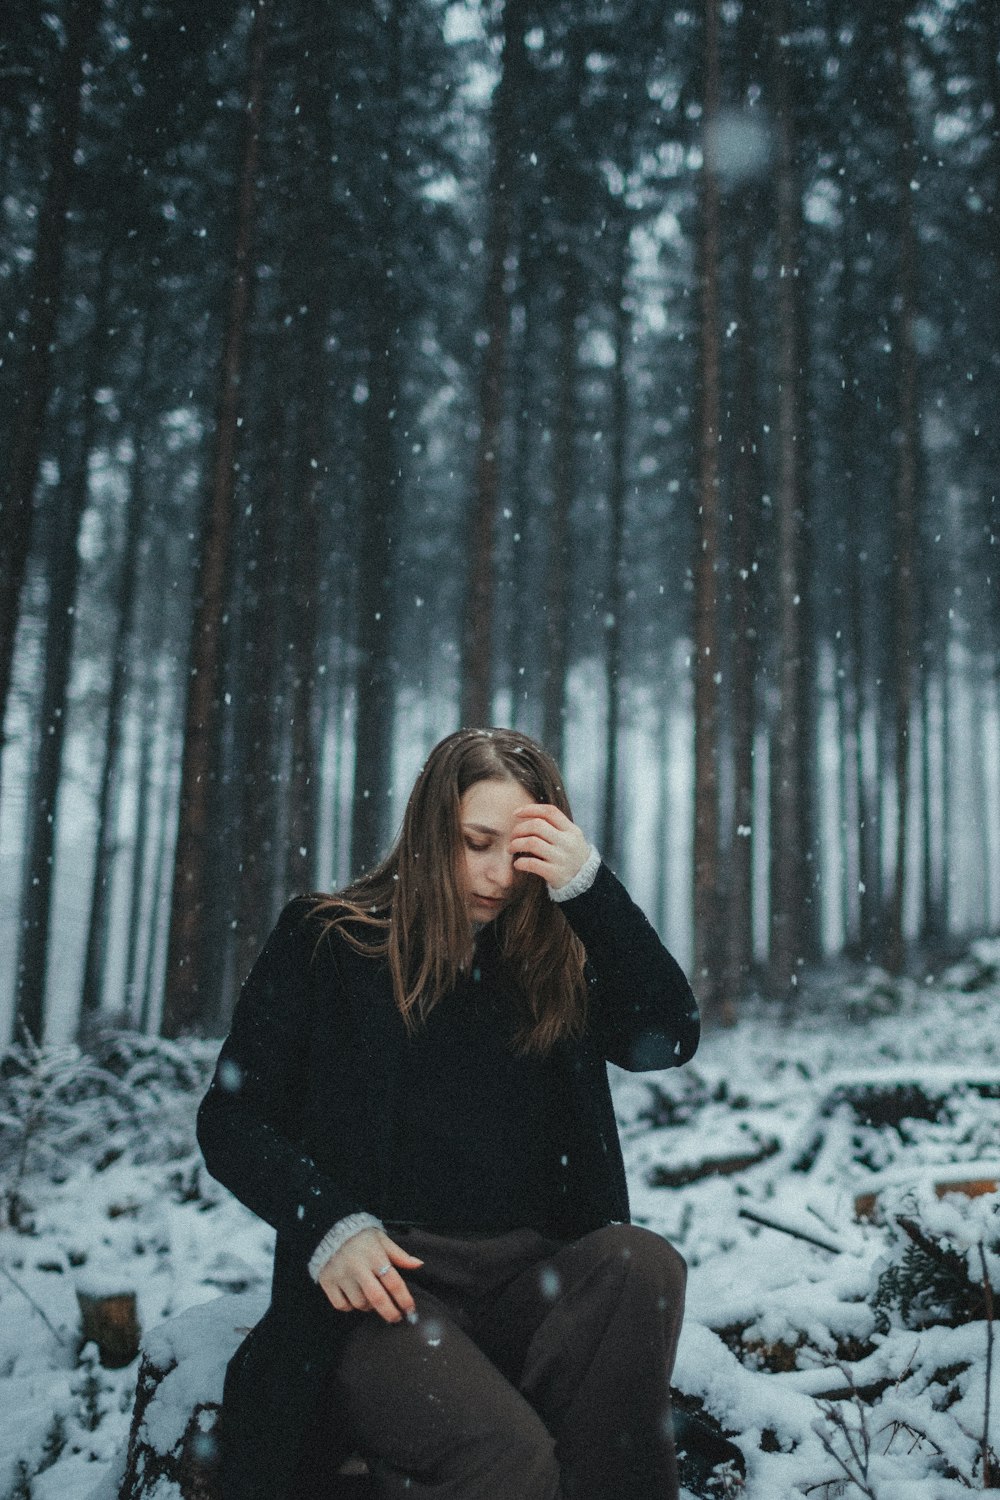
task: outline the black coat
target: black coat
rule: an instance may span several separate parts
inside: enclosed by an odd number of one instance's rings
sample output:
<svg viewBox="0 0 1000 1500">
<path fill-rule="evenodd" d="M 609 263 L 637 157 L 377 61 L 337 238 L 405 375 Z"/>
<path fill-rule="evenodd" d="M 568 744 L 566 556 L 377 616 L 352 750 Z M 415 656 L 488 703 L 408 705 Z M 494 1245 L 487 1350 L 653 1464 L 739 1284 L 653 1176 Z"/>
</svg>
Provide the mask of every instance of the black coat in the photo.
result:
<svg viewBox="0 0 1000 1500">
<path fill-rule="evenodd" d="M 271 1306 L 230 1362 L 223 1398 L 223 1491 L 225 1500 L 280 1500 L 287 1495 L 305 1433 L 347 1324 L 308 1275 L 308 1260 L 327 1231 L 348 1213 L 366 1209 L 388 1220 L 394 1216 L 387 1194 L 398 1072 L 405 1055 L 406 1031 L 393 998 L 387 964 L 359 954 L 337 935 L 319 941 L 312 900 L 300 897 L 287 905 L 243 987 L 211 1085 L 198 1114 L 198 1136 L 210 1172 L 277 1231 Z M 683 973 L 610 870 L 602 864 L 591 889 L 560 907 L 587 950 L 588 1028 L 580 1041 L 560 1043 L 552 1054 L 555 1085 L 561 1092 L 563 1138 L 552 1142 L 553 1161 L 561 1162 L 560 1215 L 568 1239 L 629 1216 L 625 1176 L 606 1072 L 606 1060 L 633 1071 L 679 1066 L 694 1053 L 699 1033 L 697 1008 Z"/>
</svg>

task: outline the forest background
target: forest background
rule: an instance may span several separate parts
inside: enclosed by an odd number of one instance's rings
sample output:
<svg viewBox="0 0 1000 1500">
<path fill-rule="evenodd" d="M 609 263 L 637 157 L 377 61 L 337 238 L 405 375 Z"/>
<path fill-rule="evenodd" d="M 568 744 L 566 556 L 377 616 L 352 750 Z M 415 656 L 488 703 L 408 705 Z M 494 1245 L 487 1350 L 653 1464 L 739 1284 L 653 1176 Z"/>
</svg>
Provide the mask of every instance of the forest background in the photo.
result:
<svg viewBox="0 0 1000 1500">
<path fill-rule="evenodd" d="M 0 1024 L 61 1040 L 106 1019 L 167 1035 L 224 1029 L 237 985 L 288 893 L 340 884 L 385 848 L 423 753 L 458 723 L 507 722 L 539 736 L 565 765 L 576 814 L 688 966 L 709 1018 L 731 1022 L 754 987 L 794 1004 L 803 972 L 839 956 L 917 973 L 1000 921 L 1000 505 L 1000 21 L 994 0 L 699 0 L 687 7 L 650 0 L 257 0 L 23 0 L 0 20 L 0 716 Z"/>
</svg>

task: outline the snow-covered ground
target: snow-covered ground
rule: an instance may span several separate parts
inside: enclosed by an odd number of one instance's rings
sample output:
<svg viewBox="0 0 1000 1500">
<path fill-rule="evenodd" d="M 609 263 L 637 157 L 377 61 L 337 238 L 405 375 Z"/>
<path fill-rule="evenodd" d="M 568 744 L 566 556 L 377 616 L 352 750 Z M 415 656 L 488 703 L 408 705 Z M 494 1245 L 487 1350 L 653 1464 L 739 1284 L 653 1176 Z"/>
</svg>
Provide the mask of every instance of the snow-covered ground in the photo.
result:
<svg viewBox="0 0 1000 1500">
<path fill-rule="evenodd" d="M 867 1494 L 881 1500 L 945 1500 L 981 1487 L 988 1365 L 983 1274 L 1000 1289 L 1000 1235 L 996 1194 L 941 1193 L 947 1183 L 995 1181 L 1000 1174 L 1000 942 L 977 944 L 968 961 L 924 986 L 840 975 L 819 984 L 809 1020 L 785 1020 L 761 1007 L 734 1031 L 708 1036 L 693 1064 L 678 1072 L 614 1078 L 636 1220 L 671 1238 L 690 1263 L 688 1310 L 675 1379 L 689 1410 L 710 1412 L 746 1456 L 746 1486 L 717 1479 L 715 1493 L 741 1493 L 751 1500 Z M 143 1329 L 223 1293 L 266 1289 L 272 1236 L 206 1175 L 193 1144 L 193 1112 L 216 1048 L 117 1038 L 85 1064 L 70 1051 L 43 1054 L 25 1074 L 7 1063 L 0 1077 L 0 1146 L 6 1219 L 0 1233 L 0 1500 L 87 1500 L 114 1495 L 115 1460 L 127 1437 L 136 1369 L 102 1370 L 92 1344 L 79 1351 L 77 1291 L 135 1290 Z M 993 1370 L 989 1436 L 994 1455 L 1000 1448 L 1000 1370 Z M 856 1199 L 875 1194 L 875 1219 L 857 1218 Z"/>
</svg>

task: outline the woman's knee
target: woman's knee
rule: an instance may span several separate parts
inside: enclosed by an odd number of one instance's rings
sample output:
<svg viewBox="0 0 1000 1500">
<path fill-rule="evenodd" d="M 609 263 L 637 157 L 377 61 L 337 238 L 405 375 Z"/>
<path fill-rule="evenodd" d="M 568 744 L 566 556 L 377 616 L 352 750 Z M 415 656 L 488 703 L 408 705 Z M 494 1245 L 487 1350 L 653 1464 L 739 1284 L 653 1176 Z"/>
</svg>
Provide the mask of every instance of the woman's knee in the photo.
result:
<svg viewBox="0 0 1000 1500">
<path fill-rule="evenodd" d="M 687 1275 L 687 1265 L 680 1253 L 662 1236 L 636 1225 L 620 1224 L 607 1226 L 588 1237 L 600 1254 L 612 1262 L 620 1262 L 629 1282 L 641 1284 L 659 1299 L 665 1299 L 666 1303 L 675 1304 L 683 1301 Z"/>
</svg>

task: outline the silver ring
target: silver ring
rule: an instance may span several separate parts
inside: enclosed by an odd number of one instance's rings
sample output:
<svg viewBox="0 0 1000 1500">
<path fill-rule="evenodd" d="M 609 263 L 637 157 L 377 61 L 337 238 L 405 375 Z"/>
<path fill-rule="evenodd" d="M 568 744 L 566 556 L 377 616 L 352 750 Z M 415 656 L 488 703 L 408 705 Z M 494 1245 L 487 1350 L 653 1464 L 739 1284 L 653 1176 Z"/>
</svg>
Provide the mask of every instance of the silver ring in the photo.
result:
<svg viewBox="0 0 1000 1500">
<path fill-rule="evenodd" d="M 382 1277 L 388 1274 L 392 1268 L 391 1263 L 387 1263 L 378 1269 L 375 1273 L 378 1277 Z"/>
</svg>

